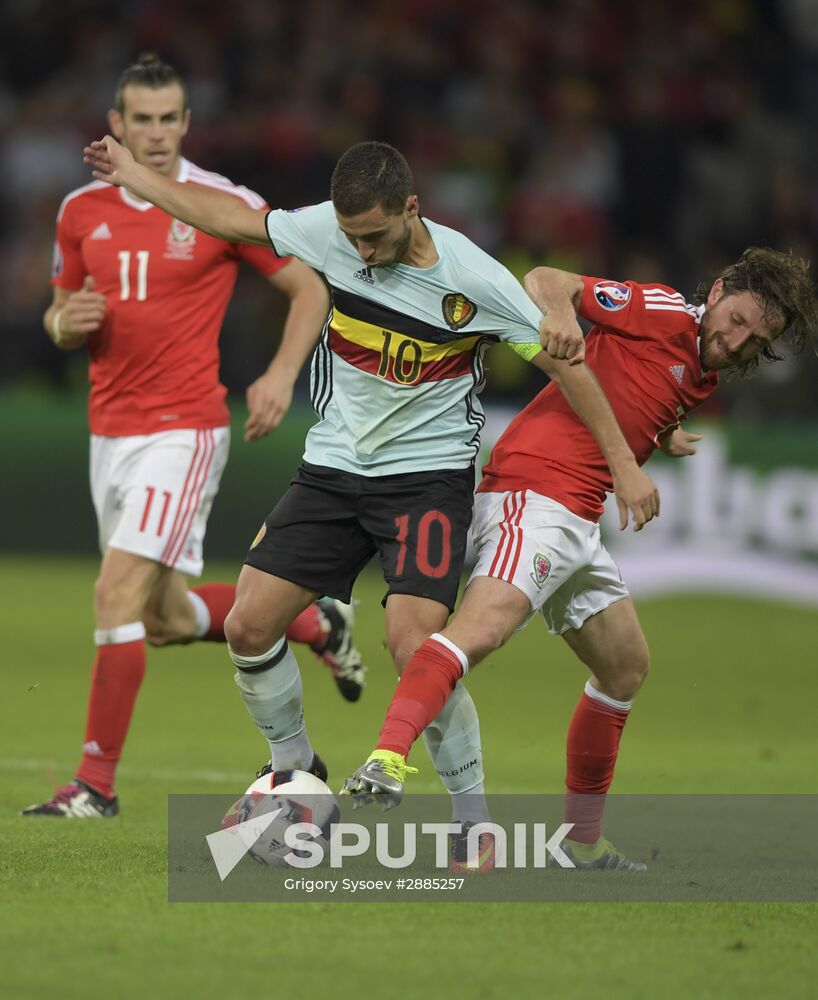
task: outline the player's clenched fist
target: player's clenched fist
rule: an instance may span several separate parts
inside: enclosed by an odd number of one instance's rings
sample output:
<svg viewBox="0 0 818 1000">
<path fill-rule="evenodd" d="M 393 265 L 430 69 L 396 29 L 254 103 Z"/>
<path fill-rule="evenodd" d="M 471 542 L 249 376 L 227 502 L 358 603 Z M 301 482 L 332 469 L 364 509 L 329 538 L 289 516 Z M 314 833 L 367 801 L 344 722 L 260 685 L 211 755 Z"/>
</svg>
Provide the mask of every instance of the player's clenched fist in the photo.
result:
<svg viewBox="0 0 818 1000">
<path fill-rule="evenodd" d="M 106 296 L 96 290 L 93 278 L 89 275 L 85 277 L 82 288 L 69 294 L 64 303 L 55 307 L 46 328 L 54 344 L 63 350 L 73 350 L 83 345 L 89 334 L 99 329 L 104 319 L 106 306 Z"/>
<path fill-rule="evenodd" d="M 551 357 L 559 359 L 567 359 L 570 364 L 576 364 L 584 360 L 585 354 L 585 344 L 582 331 L 574 316 L 558 316 L 549 314 L 545 316 L 540 326 L 540 343 L 542 347 Z"/>
<path fill-rule="evenodd" d="M 247 392 L 248 418 L 245 424 L 245 441 L 257 441 L 277 427 L 289 409 L 293 393 L 293 376 L 278 372 L 277 367 L 274 362 L 269 370 L 248 387 Z"/>
</svg>

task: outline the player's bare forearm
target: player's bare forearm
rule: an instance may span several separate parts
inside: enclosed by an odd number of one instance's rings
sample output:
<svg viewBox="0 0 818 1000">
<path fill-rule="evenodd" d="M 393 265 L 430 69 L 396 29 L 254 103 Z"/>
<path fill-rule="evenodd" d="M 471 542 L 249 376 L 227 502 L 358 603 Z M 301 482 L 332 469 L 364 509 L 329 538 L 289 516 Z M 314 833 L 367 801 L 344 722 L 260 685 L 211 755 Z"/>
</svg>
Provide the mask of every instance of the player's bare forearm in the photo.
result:
<svg viewBox="0 0 818 1000">
<path fill-rule="evenodd" d="M 648 475 L 640 467 L 617 422 L 613 411 L 595 376 L 587 365 L 573 366 L 564 361 L 556 361 L 543 352 L 531 361 L 546 372 L 558 386 L 578 417 L 590 431 L 599 447 L 611 471 L 620 512 L 620 526 L 627 527 L 627 510 L 633 513 L 636 531 L 659 513 L 659 497 L 657 488 Z"/>
<path fill-rule="evenodd" d="M 291 404 L 295 380 L 318 340 L 329 309 L 329 297 L 324 284 L 315 272 L 298 260 L 292 259 L 288 265 L 270 278 L 271 283 L 290 297 L 290 305 L 280 347 L 266 372 L 249 387 L 247 392 L 248 418 L 245 424 L 245 441 L 257 441 L 278 426 L 286 414 Z"/>
<path fill-rule="evenodd" d="M 286 267 L 274 275 L 270 282 L 290 296 L 290 305 L 279 348 L 272 363 L 279 371 L 291 374 L 293 382 L 298 375 L 307 359 L 311 354 L 320 336 L 330 308 L 330 300 L 326 285 L 316 273 L 300 260 L 292 259 Z"/>
<path fill-rule="evenodd" d="M 560 359 L 568 359 L 574 364 L 582 362 L 585 352 L 583 335 L 577 320 L 582 291 L 582 281 L 579 276 L 547 267 L 537 267 L 525 276 L 524 285 L 527 293 L 544 315 L 540 328 L 540 342 L 543 348 L 550 356 Z"/>
<path fill-rule="evenodd" d="M 544 370 L 558 386 L 577 415 L 592 433 L 612 472 L 617 468 L 630 461 L 635 461 L 633 454 L 623 435 L 610 405 L 596 378 L 588 366 L 568 366 L 564 362 L 556 361 L 543 352 L 532 359 L 532 363 Z"/>
<path fill-rule="evenodd" d="M 236 197 L 216 190 L 189 183 L 180 183 L 134 161 L 129 151 L 108 135 L 101 140 L 92 142 L 84 150 L 84 161 L 91 166 L 94 177 L 114 185 L 125 187 L 135 195 L 164 210 L 174 217 L 208 234 L 227 241 L 269 245 L 265 224 L 266 211 L 254 209 Z"/>
</svg>

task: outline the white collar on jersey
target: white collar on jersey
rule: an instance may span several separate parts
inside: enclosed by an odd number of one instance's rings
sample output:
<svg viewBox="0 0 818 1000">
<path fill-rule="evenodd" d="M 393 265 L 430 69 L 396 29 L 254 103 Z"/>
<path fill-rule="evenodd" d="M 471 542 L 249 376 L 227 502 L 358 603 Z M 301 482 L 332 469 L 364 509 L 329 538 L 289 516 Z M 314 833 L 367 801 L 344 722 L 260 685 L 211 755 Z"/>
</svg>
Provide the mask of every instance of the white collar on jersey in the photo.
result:
<svg viewBox="0 0 818 1000">
<path fill-rule="evenodd" d="M 128 192 L 124 187 L 120 187 L 119 190 L 121 199 L 129 206 L 139 211 L 145 212 L 155 206 L 151 203 L 138 198 Z M 175 179 L 182 184 L 189 179 L 191 163 L 181 156 L 178 175 Z"/>
<path fill-rule="evenodd" d="M 701 357 L 701 335 L 700 331 L 697 335 L 697 346 L 698 372 L 699 380 L 702 381 L 706 374 L 702 366 Z M 694 315 L 699 325 L 699 330 L 700 330 L 703 314 L 705 310 L 705 304 L 703 303 L 695 307 Z"/>
</svg>

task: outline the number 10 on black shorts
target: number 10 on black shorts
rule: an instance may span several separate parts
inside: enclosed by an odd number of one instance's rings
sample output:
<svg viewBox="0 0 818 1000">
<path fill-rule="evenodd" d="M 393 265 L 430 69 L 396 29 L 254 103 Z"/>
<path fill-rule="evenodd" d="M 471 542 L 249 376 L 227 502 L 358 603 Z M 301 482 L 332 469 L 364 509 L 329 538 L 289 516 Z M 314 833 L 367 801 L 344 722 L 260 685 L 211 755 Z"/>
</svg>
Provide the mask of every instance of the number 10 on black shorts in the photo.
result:
<svg viewBox="0 0 818 1000">
<path fill-rule="evenodd" d="M 355 578 L 376 553 L 388 586 L 387 594 L 406 594 L 435 600 L 453 609 L 466 553 L 466 538 L 473 508 L 474 468 L 367 477 L 303 462 L 287 492 L 266 520 L 246 558 L 247 564 L 312 590 L 349 602 Z"/>
</svg>

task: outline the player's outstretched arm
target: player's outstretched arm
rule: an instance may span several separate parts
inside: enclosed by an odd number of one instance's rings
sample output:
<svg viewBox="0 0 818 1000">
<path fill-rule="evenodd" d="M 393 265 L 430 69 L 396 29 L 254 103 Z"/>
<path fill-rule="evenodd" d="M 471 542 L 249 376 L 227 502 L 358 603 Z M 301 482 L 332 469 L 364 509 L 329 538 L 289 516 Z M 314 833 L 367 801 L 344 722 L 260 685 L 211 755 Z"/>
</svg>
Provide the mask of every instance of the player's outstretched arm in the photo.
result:
<svg viewBox="0 0 818 1000">
<path fill-rule="evenodd" d="M 580 276 L 548 267 L 537 267 L 524 277 L 524 286 L 527 293 L 544 315 L 540 328 L 540 344 L 550 357 L 560 359 L 568 359 L 572 365 L 581 362 L 585 356 L 585 347 L 583 333 L 577 321 L 583 286 Z"/>
<path fill-rule="evenodd" d="M 269 277 L 270 283 L 289 297 L 290 305 L 279 348 L 267 371 L 248 387 L 247 394 L 248 418 L 245 424 L 245 441 L 258 440 L 277 427 L 286 414 L 291 404 L 295 380 L 318 340 L 329 310 L 329 297 L 325 284 L 314 271 L 298 259 L 292 258 L 286 266 Z"/>
<path fill-rule="evenodd" d="M 92 167 L 93 177 L 113 185 L 125 187 L 135 195 L 166 211 L 174 217 L 195 227 L 208 234 L 227 241 L 265 245 L 270 245 L 265 225 L 266 210 L 252 208 L 236 197 L 194 184 L 182 184 L 136 162 L 130 152 L 108 134 L 103 139 L 91 142 L 84 150 L 84 162 Z"/>
<path fill-rule="evenodd" d="M 587 365 L 572 366 L 570 362 L 557 360 L 542 352 L 530 361 L 543 370 L 556 383 L 578 416 L 592 433 L 611 471 L 620 517 L 620 530 L 627 528 L 629 511 L 633 518 L 635 531 L 641 530 L 644 525 L 660 512 L 660 500 L 657 486 L 638 464 L 618 424 L 609 402 L 592 371 Z"/>
</svg>

